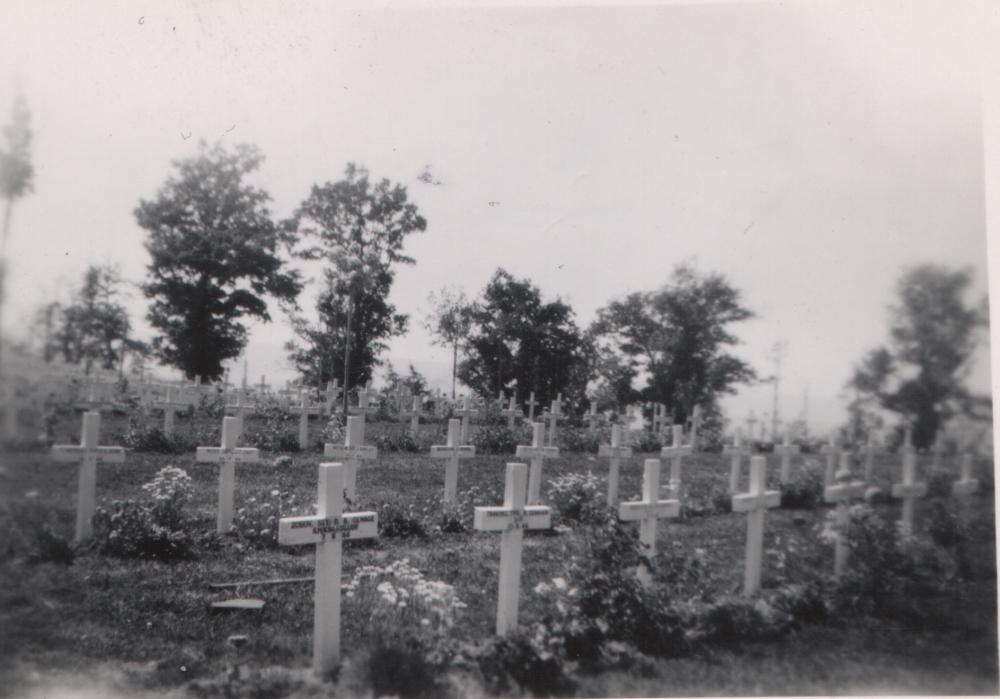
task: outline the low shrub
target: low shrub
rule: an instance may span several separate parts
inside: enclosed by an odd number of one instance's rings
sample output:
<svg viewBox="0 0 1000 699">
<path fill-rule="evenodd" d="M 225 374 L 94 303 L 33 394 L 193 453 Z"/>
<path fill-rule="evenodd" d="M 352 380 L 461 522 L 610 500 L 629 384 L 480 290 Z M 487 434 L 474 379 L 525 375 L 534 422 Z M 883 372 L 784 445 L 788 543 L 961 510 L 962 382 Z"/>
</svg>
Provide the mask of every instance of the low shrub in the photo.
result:
<svg viewBox="0 0 1000 699">
<path fill-rule="evenodd" d="M 256 414 L 257 422 L 263 419 L 263 425 L 256 424 L 252 431 L 245 428 L 244 437 L 246 445 L 268 451 L 277 452 L 297 452 L 299 448 L 298 440 L 297 417 L 275 404 L 268 404 L 263 407 L 259 407 Z"/>
<path fill-rule="evenodd" d="M 502 500 L 502 493 L 496 492 L 477 486 L 473 486 L 468 489 L 457 494 L 456 501 L 452 503 L 446 503 L 440 500 L 433 506 L 441 508 L 436 530 L 447 533 L 456 533 L 471 531 L 473 525 L 474 511 L 475 507 L 493 505 Z"/>
<path fill-rule="evenodd" d="M 602 443 L 610 443 L 610 433 L 605 434 L 600 431 L 593 431 L 586 428 L 564 427 L 557 432 L 557 444 L 562 451 L 574 453 L 584 453 L 597 454 Z"/>
<path fill-rule="evenodd" d="M 633 453 L 659 453 L 663 446 L 666 446 L 666 437 L 656 434 L 650 430 L 645 429 L 638 431 L 634 431 L 630 433 L 629 444 L 633 449 Z"/>
<path fill-rule="evenodd" d="M 187 529 L 183 507 L 192 493 L 191 478 L 181 469 L 169 466 L 158 472 L 152 481 L 141 487 L 153 500 L 147 503 L 130 500 L 114 502 L 110 510 L 98 508 L 93 519 L 95 544 L 100 553 L 126 558 L 143 558 L 157 560 L 189 559 L 194 553 L 194 541 Z"/>
<path fill-rule="evenodd" d="M 954 478 L 951 474 L 943 472 L 936 472 L 929 475 L 927 479 L 927 498 L 946 498 L 951 496 L 952 483 L 954 482 Z"/>
<path fill-rule="evenodd" d="M 714 601 L 698 613 L 696 626 L 689 634 L 700 641 L 721 642 L 765 641 L 776 639 L 792 628 L 793 620 L 791 614 L 762 598 L 726 597 Z"/>
<path fill-rule="evenodd" d="M 493 637 L 469 652 L 476 662 L 487 693 L 494 696 L 567 696 L 573 693 L 575 684 L 568 674 L 561 659 L 544 647 L 544 643 L 522 629 L 501 637 Z"/>
<path fill-rule="evenodd" d="M 191 452 L 197 447 L 191 440 L 176 432 L 168 435 L 164 432 L 162 428 L 139 415 L 133 414 L 129 419 L 127 427 L 120 440 L 120 444 L 126 448 L 140 452 L 147 452 L 167 454 L 177 454 Z"/>
<path fill-rule="evenodd" d="M 554 524 L 569 526 L 580 524 L 597 524 L 607 519 L 607 507 L 601 480 L 593 474 L 578 474 L 574 473 L 556 477 L 549 482 L 547 492 L 548 502 L 553 508 L 556 516 Z"/>
<path fill-rule="evenodd" d="M 6 501 L 0 511 L 0 531 L 5 532 L 0 548 L 0 561 L 7 561 L 22 555 L 29 563 L 40 563 L 51 562 L 70 565 L 75 559 L 75 552 L 66 538 L 57 533 L 61 529 L 58 515 L 67 513 L 60 513 L 39 503 L 36 497 L 30 497 L 23 501 Z"/>
<path fill-rule="evenodd" d="M 522 429 L 511 430 L 504 425 L 479 425 L 471 436 L 471 442 L 476 448 L 477 454 L 509 454 L 515 452 L 517 444 L 530 444 L 530 433 L 525 440 L 526 431 Z"/>
<path fill-rule="evenodd" d="M 379 537 L 394 538 L 426 537 L 428 533 L 426 524 L 428 516 L 427 508 L 419 508 L 416 504 L 404 502 L 400 497 L 395 499 L 385 502 L 375 508 L 378 515 L 378 525 Z"/>
<path fill-rule="evenodd" d="M 798 509 L 811 510 L 819 506 L 823 501 L 823 474 L 815 461 L 807 460 L 790 481 L 780 486 L 781 498 L 781 508 L 786 509 Z"/>
<path fill-rule="evenodd" d="M 252 548 L 261 549 L 277 548 L 278 544 L 278 525 L 281 518 L 295 515 L 301 512 L 294 493 L 273 489 L 269 491 L 262 491 L 246 500 L 234 513 L 231 533 L 243 544 Z"/>
</svg>

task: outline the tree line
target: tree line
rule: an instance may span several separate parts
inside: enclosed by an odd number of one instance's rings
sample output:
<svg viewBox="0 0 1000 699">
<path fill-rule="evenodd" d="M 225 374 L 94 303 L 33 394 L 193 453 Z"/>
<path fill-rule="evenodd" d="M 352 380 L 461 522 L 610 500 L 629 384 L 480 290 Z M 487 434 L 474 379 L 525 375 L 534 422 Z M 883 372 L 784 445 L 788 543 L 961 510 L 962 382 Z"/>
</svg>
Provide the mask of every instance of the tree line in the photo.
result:
<svg viewBox="0 0 1000 699">
<path fill-rule="evenodd" d="M 174 171 L 153 198 L 140 200 L 134 212 L 150 257 L 146 279 L 138 286 L 149 302 L 147 317 L 155 332 L 149 344 L 133 339 L 127 313 L 119 298 L 120 277 L 114 267 L 91 266 L 70 300 L 48 302 L 39 312 L 36 324 L 46 358 L 111 368 L 128 352 L 151 356 L 192 378 L 219 379 L 225 362 L 241 356 L 247 344 L 247 320 L 271 321 L 271 301 L 289 318 L 294 335 L 284 349 L 306 384 L 318 386 L 336 378 L 349 388 L 369 381 L 391 339 L 407 333 L 410 319 L 388 300 L 398 266 L 416 264 L 403 250 L 407 236 L 426 230 L 427 223 L 403 185 L 373 178 L 365 168 L 348 163 L 341 180 L 314 185 L 299 207 L 284 221 L 272 216 L 269 193 L 249 182 L 264 158 L 252 144 L 227 148 L 202 142 L 195 156 L 173 162 Z M 738 341 L 733 328 L 754 315 L 727 278 L 680 264 L 659 289 L 629 294 L 600 308 L 589 327 L 579 327 L 572 307 L 560 299 L 544 299 L 538 286 L 498 268 L 475 299 L 447 287 L 433 294 L 425 325 L 437 343 L 452 350 L 452 394 L 458 381 L 483 396 L 515 391 L 523 401 L 531 391 L 542 405 L 561 395 L 570 411 L 582 412 L 592 400 L 600 411 L 640 403 L 663 403 L 675 422 L 684 422 L 698 405 L 711 420 L 722 396 L 759 379 L 754 369 L 732 352 Z M 857 366 L 846 386 L 853 392 L 847 431 L 856 439 L 881 426 L 881 411 L 894 412 L 916 427 L 917 445 L 927 444 L 941 423 L 953 416 L 991 409 L 988 397 L 971 395 L 962 382 L 980 330 L 986 323 L 985 302 L 974 308 L 964 301 L 971 279 L 969 272 L 924 264 L 903 276 L 892 312 L 889 346 L 871 351 Z M 319 263 L 314 313 L 307 315 L 298 302 L 306 283 L 295 261 Z M 411 367 L 409 378 L 389 371 L 397 384 L 424 387 L 427 382 Z M 27 130 L 23 105 L 15 114 L 18 135 Z M 20 147 L 19 172 L 31 165 Z M 24 188 L 5 190 L 8 205 Z M 16 181 L 16 172 L 0 172 L 6 181 Z"/>
</svg>

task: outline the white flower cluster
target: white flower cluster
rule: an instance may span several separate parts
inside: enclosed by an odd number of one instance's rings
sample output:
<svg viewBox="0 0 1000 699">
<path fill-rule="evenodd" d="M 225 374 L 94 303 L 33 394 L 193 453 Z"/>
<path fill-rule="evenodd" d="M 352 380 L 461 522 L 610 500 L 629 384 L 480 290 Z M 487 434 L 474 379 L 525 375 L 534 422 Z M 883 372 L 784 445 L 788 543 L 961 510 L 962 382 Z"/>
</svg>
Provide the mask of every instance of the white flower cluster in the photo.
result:
<svg viewBox="0 0 1000 699">
<path fill-rule="evenodd" d="M 166 466 L 156 473 L 153 480 L 143 485 L 142 489 L 148 493 L 155 501 L 163 502 L 172 501 L 179 505 L 189 499 L 193 492 L 192 480 L 185 470 L 172 466 Z"/>
<path fill-rule="evenodd" d="M 384 567 L 374 566 L 361 566 L 355 572 L 351 580 L 344 588 L 346 598 L 355 600 L 361 606 L 370 605 L 372 620 L 385 623 L 389 628 L 410 622 L 440 630 L 448 629 L 454 624 L 456 613 L 467 606 L 457 596 L 453 587 L 441 581 L 427 580 L 420 571 L 411 566 L 408 559 L 401 559 Z"/>
</svg>

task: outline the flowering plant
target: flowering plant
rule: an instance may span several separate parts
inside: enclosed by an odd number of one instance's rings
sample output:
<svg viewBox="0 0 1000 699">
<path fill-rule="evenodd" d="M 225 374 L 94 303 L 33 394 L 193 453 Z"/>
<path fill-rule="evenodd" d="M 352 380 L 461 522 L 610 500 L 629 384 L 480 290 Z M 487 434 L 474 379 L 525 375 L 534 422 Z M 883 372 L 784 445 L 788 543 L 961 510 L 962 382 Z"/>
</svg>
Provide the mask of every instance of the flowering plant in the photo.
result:
<svg viewBox="0 0 1000 699">
<path fill-rule="evenodd" d="M 283 517 L 298 513 L 299 508 L 294 494 L 290 492 L 283 492 L 278 489 L 273 489 L 250 498 L 236 512 L 233 519 L 233 532 L 244 543 L 256 548 L 271 548 L 277 546 L 278 521 Z"/>
</svg>

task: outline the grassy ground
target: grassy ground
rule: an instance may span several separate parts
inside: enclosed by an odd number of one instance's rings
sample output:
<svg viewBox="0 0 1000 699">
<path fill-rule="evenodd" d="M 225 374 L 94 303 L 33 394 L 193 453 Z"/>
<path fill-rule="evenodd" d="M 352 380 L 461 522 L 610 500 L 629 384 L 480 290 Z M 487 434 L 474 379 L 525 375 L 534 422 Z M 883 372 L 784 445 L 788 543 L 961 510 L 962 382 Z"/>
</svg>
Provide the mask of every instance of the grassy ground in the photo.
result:
<svg viewBox="0 0 1000 699">
<path fill-rule="evenodd" d="M 240 661 L 253 668 L 286 668 L 296 674 L 308 667 L 311 652 L 312 590 L 311 583 L 217 591 L 209 583 L 312 575 L 312 548 L 253 550 L 228 537 L 193 560 L 170 563 L 122 560 L 85 552 L 70 566 L 9 558 L 0 563 L 0 694 L 21 695 L 45 686 L 44 674 L 53 673 L 74 688 L 108 680 L 123 692 L 181 692 L 190 680 L 218 676 L 234 661 L 225 641 L 230 634 L 250 635 Z M 617 696 L 891 693 L 920 694 L 997 694 L 996 569 L 993 542 L 982 542 L 975 579 L 957 584 L 945 611 L 922 628 L 900 628 L 882 619 L 855 617 L 803 628 L 776 642 L 717 645 L 682 658 L 655 661 L 642 677 L 632 673 L 580 674 L 580 695 Z M 347 547 L 345 577 L 358 565 L 387 563 L 405 557 L 429 578 L 451 583 L 467 606 L 458 633 L 473 640 L 493 633 L 500 536 L 466 532 L 405 539 L 383 538 L 373 545 Z M 62 533 L 71 536 L 77 477 L 74 465 L 54 464 L 45 452 L 31 451 L 4 455 L 0 510 L 32 504 L 55 515 Z M 716 592 L 737 592 L 742 580 L 745 516 L 716 514 L 659 524 L 660 548 L 688 552 L 703 548 L 711 574 L 707 583 Z M 131 453 L 125 464 L 99 466 L 98 501 L 140 497 L 140 486 L 168 463 L 186 469 L 195 481 L 195 497 L 190 507 L 201 530 L 213 530 L 217 467 L 194 463 L 194 454 L 166 455 Z M 443 465 L 423 455 L 389 453 L 363 466 L 357 478 L 362 508 L 393 500 L 430 508 L 443 490 Z M 823 508 L 802 511 L 776 510 L 768 514 L 765 547 L 769 552 L 765 575 L 774 582 L 780 551 L 794 544 L 800 554 L 786 558 L 786 575 L 811 566 L 832 566 L 832 554 L 820 545 L 815 530 L 827 513 Z M 236 505 L 275 489 L 292 492 L 305 505 L 315 501 L 318 453 L 294 454 L 291 466 L 255 465 L 238 466 Z M 536 584 L 557 574 L 578 545 L 575 533 L 528 535 L 523 560 L 521 621 L 527 624 L 544 613 L 531 591 Z M 684 477 L 690 495 L 706 502 L 726 489 L 729 459 L 701 453 L 686 461 Z M 511 456 L 481 456 L 461 462 L 459 491 L 478 485 L 500 505 L 504 464 Z M 569 454 L 545 463 L 545 478 L 572 472 L 605 473 L 606 461 L 587 454 Z M 267 602 L 261 612 L 212 614 L 209 603 L 239 595 L 259 596 Z M 345 600 L 343 637 L 346 656 L 366 635 L 366 619 Z M 623 465 L 621 491 L 625 499 L 641 492 L 641 455 Z M 876 476 L 887 486 L 899 469 L 887 459 L 877 464 Z M 993 498 L 981 496 L 971 506 L 979 516 L 992 516 Z M 57 437 L 76 439 L 74 423 L 67 421 L 57 426 Z M 124 428 L 119 417 L 105 424 L 105 435 Z M 882 506 L 894 517 L 897 505 Z"/>
</svg>

